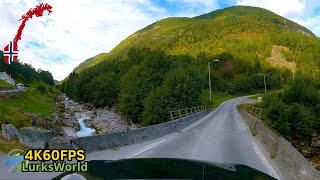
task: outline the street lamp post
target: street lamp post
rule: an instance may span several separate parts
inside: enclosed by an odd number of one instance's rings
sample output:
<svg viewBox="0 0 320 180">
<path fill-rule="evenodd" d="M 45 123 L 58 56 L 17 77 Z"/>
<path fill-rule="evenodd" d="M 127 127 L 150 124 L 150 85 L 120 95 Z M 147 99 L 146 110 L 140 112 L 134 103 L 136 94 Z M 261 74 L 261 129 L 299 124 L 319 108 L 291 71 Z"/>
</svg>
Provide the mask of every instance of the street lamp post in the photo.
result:
<svg viewBox="0 0 320 180">
<path fill-rule="evenodd" d="M 258 75 L 263 75 L 264 77 L 264 85 L 265 95 L 267 93 L 266 80 L 266 75 L 261 73 Z"/>
<path fill-rule="evenodd" d="M 211 100 L 211 80 L 210 67 L 210 62 L 208 62 L 208 66 L 209 78 L 209 83 L 208 81 L 209 85 L 209 92 L 210 102 Z"/>
<path fill-rule="evenodd" d="M 218 58 L 217 60 L 211 61 L 213 62 L 208 62 L 208 67 L 209 79 L 208 77 L 209 81 L 209 92 L 210 102 L 212 100 L 211 87 L 211 74 L 210 70 L 211 72 L 210 63 L 217 62 L 219 62 Z"/>
</svg>

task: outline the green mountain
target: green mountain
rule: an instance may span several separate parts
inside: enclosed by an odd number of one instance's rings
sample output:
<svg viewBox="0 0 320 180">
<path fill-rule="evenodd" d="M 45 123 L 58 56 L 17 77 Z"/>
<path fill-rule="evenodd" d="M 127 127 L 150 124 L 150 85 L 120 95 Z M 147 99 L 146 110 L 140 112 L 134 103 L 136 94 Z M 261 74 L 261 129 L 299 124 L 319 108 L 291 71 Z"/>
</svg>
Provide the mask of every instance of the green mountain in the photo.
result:
<svg viewBox="0 0 320 180">
<path fill-rule="evenodd" d="M 280 89 L 292 83 L 296 72 L 312 79 L 315 82 L 320 80 L 319 70 L 320 66 L 320 41 L 311 31 L 300 25 L 264 9 L 251 7 L 238 6 L 220 10 L 193 18 L 168 18 L 152 24 L 128 37 L 109 53 L 101 54 L 86 61 L 76 68 L 62 84 L 61 88 L 68 96 L 76 101 L 93 103 L 97 107 L 114 106 L 125 116 L 132 121 L 144 125 L 156 124 L 168 120 L 168 111 L 201 105 L 214 106 L 219 99 L 209 100 L 208 69 L 208 63 L 219 58 L 219 62 L 210 63 L 212 89 L 214 96 L 219 98 L 222 93 L 226 97 L 263 92 L 264 88 L 263 73 L 266 77 L 267 89 Z"/>
<path fill-rule="evenodd" d="M 247 59 L 254 59 L 257 54 L 263 61 L 271 54 L 273 45 L 281 45 L 287 47 L 293 53 L 290 60 L 297 62 L 301 65 L 304 63 L 309 64 L 310 60 L 319 59 L 319 49 L 320 45 L 319 41 L 311 31 L 304 27 L 267 10 L 253 7 L 236 6 L 216 11 L 193 18 L 168 18 L 152 24 L 128 37 L 123 41 L 108 54 L 102 54 L 87 60 L 76 68 L 76 73 L 84 69 L 98 64 L 106 60 L 119 59 L 123 59 L 130 48 L 149 48 L 152 50 L 161 50 L 171 55 L 187 54 L 196 57 L 201 51 L 210 55 L 216 55 L 227 51 L 240 58 Z"/>
<path fill-rule="evenodd" d="M 88 67 L 90 67 L 96 63 L 94 62 L 100 62 L 104 60 L 108 55 L 107 53 L 102 53 L 98 55 L 93 57 L 86 60 L 82 63 L 76 68 L 75 69 L 76 72 L 79 72 Z"/>
</svg>

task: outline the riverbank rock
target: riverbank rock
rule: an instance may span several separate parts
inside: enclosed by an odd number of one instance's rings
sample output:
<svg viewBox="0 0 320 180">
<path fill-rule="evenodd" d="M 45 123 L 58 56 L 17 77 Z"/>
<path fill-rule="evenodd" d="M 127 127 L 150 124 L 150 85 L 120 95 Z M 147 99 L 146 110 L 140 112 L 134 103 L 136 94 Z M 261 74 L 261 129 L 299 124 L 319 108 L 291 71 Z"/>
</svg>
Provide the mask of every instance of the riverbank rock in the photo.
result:
<svg viewBox="0 0 320 180">
<path fill-rule="evenodd" d="M 69 127 L 72 127 L 76 129 L 77 130 L 79 130 L 80 129 L 78 121 L 76 117 L 74 116 L 70 116 L 69 114 L 65 113 L 63 113 L 64 117 L 64 119 L 62 119 L 62 123 Z"/>
<path fill-rule="evenodd" d="M 2 135 L 6 140 L 10 141 L 17 140 L 19 136 L 19 134 L 15 126 L 11 124 L 2 124 Z"/>
<path fill-rule="evenodd" d="M 49 141 L 53 136 L 53 132 L 51 131 L 35 127 L 23 127 L 25 128 L 21 128 L 19 132 L 19 140 L 20 144 L 24 145 L 28 147 L 35 148 L 46 148 L 47 145 Z"/>
<path fill-rule="evenodd" d="M 50 139 L 48 143 L 49 148 L 52 149 L 74 149 L 76 148 L 72 145 L 71 140 L 74 138 L 70 137 L 55 137 L 51 139 Z"/>
<path fill-rule="evenodd" d="M 320 136 L 318 135 L 316 134 L 318 133 L 314 133 L 312 136 L 312 139 L 311 146 L 316 148 L 320 147 Z"/>
<path fill-rule="evenodd" d="M 103 108 L 94 108 L 94 106 L 88 103 L 84 104 L 77 103 L 73 101 L 66 98 L 62 103 L 65 105 L 65 112 L 61 114 L 65 117 L 61 119 L 63 126 L 71 127 L 78 131 L 80 130 L 79 120 L 81 115 L 86 117 L 83 122 L 86 127 L 89 128 L 95 129 L 97 134 L 105 134 L 118 132 L 122 132 L 128 130 L 135 129 L 138 127 L 131 123 L 127 123 L 125 119 L 115 109 Z M 59 135 L 63 135 L 62 133 Z"/>
<path fill-rule="evenodd" d="M 96 111 L 97 116 L 92 120 L 90 121 L 86 121 L 85 123 L 87 127 L 92 127 L 97 130 L 97 134 L 105 134 L 119 132 L 125 131 L 129 128 L 127 124 L 122 120 L 120 116 L 113 111 L 110 110 L 100 109 Z"/>
<path fill-rule="evenodd" d="M 64 101 L 65 106 L 65 110 L 67 114 L 73 115 L 77 112 L 81 112 L 83 108 L 83 105 L 77 103 L 71 100 L 67 101 Z"/>
<path fill-rule="evenodd" d="M 86 116 L 90 119 L 90 118 L 94 118 L 96 115 L 97 114 L 93 111 L 88 111 L 83 113 L 87 115 Z"/>
<path fill-rule="evenodd" d="M 62 127 L 61 129 L 61 133 L 63 137 L 76 137 L 76 130 L 74 128 L 70 127 Z"/>
</svg>

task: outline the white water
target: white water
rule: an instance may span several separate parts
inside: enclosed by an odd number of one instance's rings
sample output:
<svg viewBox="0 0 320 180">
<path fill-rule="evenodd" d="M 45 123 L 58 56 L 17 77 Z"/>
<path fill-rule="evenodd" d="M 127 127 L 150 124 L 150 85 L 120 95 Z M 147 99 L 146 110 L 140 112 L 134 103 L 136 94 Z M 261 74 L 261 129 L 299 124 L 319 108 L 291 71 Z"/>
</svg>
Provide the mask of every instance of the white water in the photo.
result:
<svg viewBox="0 0 320 180">
<path fill-rule="evenodd" d="M 65 101 L 68 101 L 69 99 L 70 98 L 65 95 L 67 94 L 63 94 L 64 96 Z"/>
<path fill-rule="evenodd" d="M 96 133 L 96 130 L 91 128 L 87 128 L 84 123 L 84 119 L 85 120 L 88 118 L 86 114 L 82 113 L 79 113 L 79 117 L 77 116 L 78 121 L 80 125 L 80 132 L 79 130 L 76 134 L 77 137 L 83 137 L 90 136 Z"/>
</svg>

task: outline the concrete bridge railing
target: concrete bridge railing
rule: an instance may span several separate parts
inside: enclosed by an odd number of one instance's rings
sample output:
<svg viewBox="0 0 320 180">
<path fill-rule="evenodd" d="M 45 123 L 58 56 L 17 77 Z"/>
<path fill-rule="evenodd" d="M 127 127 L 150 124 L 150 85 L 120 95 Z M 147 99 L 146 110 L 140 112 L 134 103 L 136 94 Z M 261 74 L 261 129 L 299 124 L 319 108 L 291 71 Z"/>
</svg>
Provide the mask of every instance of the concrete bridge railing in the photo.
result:
<svg viewBox="0 0 320 180">
<path fill-rule="evenodd" d="M 240 114 L 244 120 L 255 136 L 261 143 L 270 154 L 270 156 L 276 163 L 286 179 L 295 180 L 305 179 L 308 180 L 316 179 L 320 179 L 320 172 L 316 170 L 304 156 L 297 150 L 283 137 L 279 134 L 264 124 L 259 115 L 259 113 L 254 113 L 260 110 L 247 106 L 249 105 L 240 105 L 238 110 Z"/>
</svg>

